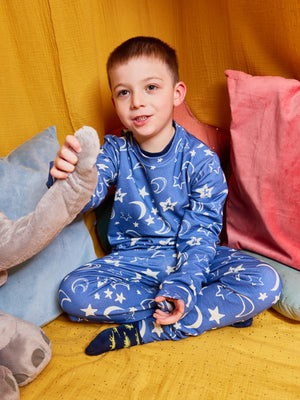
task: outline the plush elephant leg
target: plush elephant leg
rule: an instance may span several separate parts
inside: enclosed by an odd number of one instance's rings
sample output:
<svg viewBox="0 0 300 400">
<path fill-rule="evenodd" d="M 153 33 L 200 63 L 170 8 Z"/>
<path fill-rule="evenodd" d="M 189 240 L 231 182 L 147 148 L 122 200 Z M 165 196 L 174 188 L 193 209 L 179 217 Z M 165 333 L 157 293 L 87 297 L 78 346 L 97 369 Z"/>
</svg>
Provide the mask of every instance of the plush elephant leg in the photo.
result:
<svg viewBox="0 0 300 400">
<path fill-rule="evenodd" d="M 74 172 L 67 177 L 69 178 L 62 180 L 57 180 L 41 199 L 33 212 L 15 221 L 10 220 L 0 211 L 0 271 L 21 263 L 37 253 L 52 241 L 65 226 L 72 222 L 75 217 L 82 209 L 89 200 L 95 189 L 97 182 L 97 171 L 95 165 L 96 159 L 99 152 L 99 141 L 97 133 L 93 128 L 87 127 L 83 127 L 75 133 L 81 144 L 82 150 L 79 156 L 79 160 Z"/>
<path fill-rule="evenodd" d="M 19 389 L 16 381 L 12 373 L 9 369 L 5 367 L 0 365 L 0 399 L 3 400 L 19 400 L 20 398 Z"/>
<path fill-rule="evenodd" d="M 0 311 L 0 365 L 6 367 L 11 371 L 18 385 L 23 386 L 32 381 L 45 367 L 49 362 L 51 358 L 51 343 L 41 328 L 28 322 L 6 313 Z"/>
</svg>

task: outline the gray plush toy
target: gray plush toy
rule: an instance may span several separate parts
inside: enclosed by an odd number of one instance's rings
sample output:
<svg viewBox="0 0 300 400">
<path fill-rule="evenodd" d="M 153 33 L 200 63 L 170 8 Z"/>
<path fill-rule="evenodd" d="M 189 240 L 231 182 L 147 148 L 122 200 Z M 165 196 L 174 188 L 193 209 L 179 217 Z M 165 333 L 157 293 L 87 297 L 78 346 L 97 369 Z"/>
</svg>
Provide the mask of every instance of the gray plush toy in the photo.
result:
<svg viewBox="0 0 300 400">
<path fill-rule="evenodd" d="M 97 183 L 97 172 L 95 164 L 99 149 L 99 141 L 97 133 L 93 128 L 83 127 L 74 133 L 80 142 L 82 150 L 79 155 L 79 160 L 75 170 L 67 179 L 57 181 L 44 195 L 33 212 L 15 221 L 10 221 L 0 210 L 0 286 L 6 282 L 7 276 L 7 269 L 19 264 L 33 256 L 49 244 L 65 226 L 72 222 L 88 201 L 93 193 Z M 16 400 L 20 399 L 18 386 L 23 386 L 32 381 L 44 368 L 49 363 L 51 356 L 51 342 L 40 327 L 6 313 L 0 311 L 0 400 Z M 39 223 L 43 219 L 43 224 Z"/>
</svg>

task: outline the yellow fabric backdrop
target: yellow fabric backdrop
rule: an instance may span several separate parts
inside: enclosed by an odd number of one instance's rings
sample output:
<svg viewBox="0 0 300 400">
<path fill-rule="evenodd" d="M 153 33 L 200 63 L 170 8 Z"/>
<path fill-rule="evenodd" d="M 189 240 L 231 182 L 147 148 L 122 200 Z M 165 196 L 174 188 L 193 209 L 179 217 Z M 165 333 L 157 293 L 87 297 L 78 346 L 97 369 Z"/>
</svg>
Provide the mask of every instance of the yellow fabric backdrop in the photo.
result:
<svg viewBox="0 0 300 400">
<path fill-rule="evenodd" d="M 105 63 L 109 52 L 123 40 L 136 35 L 151 35 L 160 37 L 176 48 L 179 56 L 181 78 L 188 84 L 187 102 L 200 121 L 229 129 L 230 114 L 224 69 L 239 69 L 251 74 L 274 75 L 300 79 L 300 0 L 37 0 L 0 0 L 0 156 L 5 156 L 15 147 L 50 125 L 56 125 L 60 141 L 84 124 L 94 126 L 102 139 L 104 132 L 119 125 L 114 113 L 106 80 Z M 83 347 L 98 333 L 99 327 L 95 324 L 72 325 L 63 316 L 44 328 L 53 342 L 53 357 L 50 364 L 34 382 L 21 390 L 22 399 L 84 399 L 113 399 L 123 397 L 134 399 L 233 399 L 279 399 L 290 400 L 299 399 L 299 359 L 300 339 L 299 324 L 283 319 L 273 311 L 267 311 L 256 319 L 253 327 L 238 333 L 233 327 L 176 343 L 156 343 L 94 358 L 84 356 Z"/>
<path fill-rule="evenodd" d="M 49 125 L 56 125 L 60 140 L 84 124 L 93 125 L 103 135 L 104 130 L 108 130 L 118 125 L 110 100 L 109 88 L 106 81 L 105 62 L 110 51 L 123 40 L 135 35 L 152 35 L 160 37 L 176 48 L 179 56 L 181 77 L 188 85 L 187 100 L 192 110 L 201 121 L 229 129 L 230 116 L 224 69 L 239 69 L 252 74 L 270 74 L 300 79 L 300 53 L 298 39 L 300 35 L 300 6 L 298 0 L 254 0 L 250 2 L 245 0 L 104 0 L 0 0 L 0 105 L 1 113 L 0 156 L 4 156 L 15 147 Z"/>
</svg>

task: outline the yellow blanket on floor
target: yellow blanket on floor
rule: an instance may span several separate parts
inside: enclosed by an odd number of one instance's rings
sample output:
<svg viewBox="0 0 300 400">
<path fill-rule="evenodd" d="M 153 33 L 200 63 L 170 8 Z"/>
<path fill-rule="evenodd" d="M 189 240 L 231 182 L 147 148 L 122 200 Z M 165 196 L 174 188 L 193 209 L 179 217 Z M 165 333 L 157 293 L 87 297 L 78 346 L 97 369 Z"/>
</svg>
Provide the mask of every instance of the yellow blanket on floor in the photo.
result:
<svg viewBox="0 0 300 400">
<path fill-rule="evenodd" d="M 137 400 L 253 400 L 293 400 L 300 399 L 300 324 L 284 318 L 274 311 L 268 310 L 255 318 L 251 328 L 237 328 L 229 327 L 205 333 L 201 336 L 188 338 L 177 342 L 169 341 L 153 343 L 107 353 L 100 356 L 92 357 L 84 355 L 84 349 L 93 338 L 103 329 L 110 326 L 99 324 L 70 322 L 64 314 L 44 328 L 47 335 L 51 338 L 53 347 L 53 357 L 48 366 L 34 382 L 21 389 L 21 400 L 72 400 L 76 399 L 89 400 L 101 399 L 106 400 L 124 399 Z"/>
</svg>

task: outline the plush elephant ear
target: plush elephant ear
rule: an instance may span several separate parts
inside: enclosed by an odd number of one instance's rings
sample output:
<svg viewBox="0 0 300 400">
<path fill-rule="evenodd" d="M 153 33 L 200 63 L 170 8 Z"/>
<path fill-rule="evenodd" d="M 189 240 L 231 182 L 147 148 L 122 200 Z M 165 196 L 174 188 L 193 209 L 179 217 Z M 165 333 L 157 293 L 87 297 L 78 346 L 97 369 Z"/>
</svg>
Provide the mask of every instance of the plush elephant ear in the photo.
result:
<svg viewBox="0 0 300 400">
<path fill-rule="evenodd" d="M 0 312 L 0 333 L 2 333 L 0 341 L 0 364 L 10 370 L 19 386 L 23 386 L 32 381 L 45 367 L 50 361 L 52 352 L 51 343 L 41 328 L 35 325 L 6 313 Z"/>
</svg>

